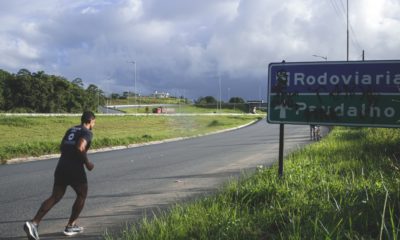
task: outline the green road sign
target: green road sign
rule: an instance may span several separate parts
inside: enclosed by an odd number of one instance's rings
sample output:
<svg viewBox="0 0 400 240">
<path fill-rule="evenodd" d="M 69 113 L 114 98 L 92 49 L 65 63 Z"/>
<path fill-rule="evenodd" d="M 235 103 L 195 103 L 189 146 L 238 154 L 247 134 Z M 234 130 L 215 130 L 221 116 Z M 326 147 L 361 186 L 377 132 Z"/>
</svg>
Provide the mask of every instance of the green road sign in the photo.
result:
<svg viewBox="0 0 400 240">
<path fill-rule="evenodd" d="M 306 124 L 335 125 L 381 127 L 400 127 L 400 61 L 364 61 L 362 62 L 323 62 L 301 63 L 273 63 L 269 64 L 268 105 L 268 114 L 267 121 L 271 123 Z"/>
</svg>

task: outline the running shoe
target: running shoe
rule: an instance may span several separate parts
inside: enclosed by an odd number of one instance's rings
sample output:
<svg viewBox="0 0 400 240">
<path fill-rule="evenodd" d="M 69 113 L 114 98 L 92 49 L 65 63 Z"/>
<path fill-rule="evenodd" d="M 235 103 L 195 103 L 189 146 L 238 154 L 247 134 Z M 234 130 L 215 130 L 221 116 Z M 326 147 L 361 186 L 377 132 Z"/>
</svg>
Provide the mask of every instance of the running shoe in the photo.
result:
<svg viewBox="0 0 400 240">
<path fill-rule="evenodd" d="M 64 232 L 65 235 L 67 236 L 71 236 L 76 234 L 84 232 L 83 231 L 83 227 L 80 227 L 76 225 L 72 225 L 74 226 L 66 226 Z"/>
<path fill-rule="evenodd" d="M 30 221 L 27 221 L 24 225 L 24 230 L 26 233 L 29 240 L 39 240 L 38 227 L 38 226 Z"/>
</svg>

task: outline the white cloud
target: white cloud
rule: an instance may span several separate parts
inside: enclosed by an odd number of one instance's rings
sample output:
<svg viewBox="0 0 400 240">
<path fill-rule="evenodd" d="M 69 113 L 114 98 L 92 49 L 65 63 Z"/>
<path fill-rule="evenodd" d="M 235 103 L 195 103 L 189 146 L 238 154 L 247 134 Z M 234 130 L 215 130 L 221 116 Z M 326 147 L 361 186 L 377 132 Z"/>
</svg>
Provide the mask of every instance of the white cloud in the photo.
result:
<svg viewBox="0 0 400 240">
<path fill-rule="evenodd" d="M 9 68 L 14 69 L 16 65 L 20 68 L 37 68 L 40 66 L 37 62 L 39 55 L 39 51 L 35 47 L 30 45 L 24 39 L 9 37 L 11 36 L 5 36 L 0 39 L 0 51 L 3 57 L 0 60 L 0 66 L 4 66 L 7 70 Z"/>
<path fill-rule="evenodd" d="M 123 3 L 122 3 L 120 8 L 117 9 L 117 17 L 121 18 L 120 22 L 128 22 L 133 21 L 142 17 L 143 13 L 143 5 L 141 0 L 130 0 Z"/>
<path fill-rule="evenodd" d="M 81 11 L 82 14 L 94 14 L 99 12 L 100 11 L 95 8 L 91 7 L 88 7 L 82 10 Z"/>
<path fill-rule="evenodd" d="M 230 89 L 230 93 L 247 98 L 258 98 L 260 85 L 265 96 L 266 78 L 266 69 L 269 62 L 282 61 L 318 61 L 313 55 L 327 56 L 329 60 L 346 60 L 346 23 L 341 0 L 295 0 L 280 1 L 266 0 L 204 0 L 200 1 L 174 0 L 76 0 L 35 0 L 0 1 L 0 53 L 4 56 L 0 62 L 0 68 L 14 73 L 23 67 L 33 71 L 43 70 L 48 73 L 62 75 L 70 79 L 81 77 L 87 84 L 92 83 L 119 91 L 132 87 L 133 68 L 129 61 L 135 60 L 137 64 L 138 89 L 143 92 L 181 90 L 195 98 L 209 94 L 215 96 L 216 79 L 222 75 L 223 86 Z M 361 51 L 365 49 L 367 59 L 399 59 L 400 55 L 400 19 L 398 15 L 400 4 L 397 0 L 350 0 L 350 60 L 361 60 Z M 111 79 L 114 84 L 104 84 Z"/>
</svg>

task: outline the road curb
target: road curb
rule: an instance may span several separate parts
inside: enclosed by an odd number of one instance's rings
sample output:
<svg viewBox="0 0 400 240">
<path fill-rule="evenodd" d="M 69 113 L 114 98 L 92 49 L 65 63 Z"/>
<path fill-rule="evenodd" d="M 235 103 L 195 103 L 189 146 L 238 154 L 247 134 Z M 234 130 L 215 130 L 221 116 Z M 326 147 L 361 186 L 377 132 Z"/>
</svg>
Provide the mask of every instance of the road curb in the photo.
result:
<svg viewBox="0 0 400 240">
<path fill-rule="evenodd" d="M 104 148 L 94 149 L 89 150 L 88 153 L 95 153 L 112 151 L 117 150 L 133 148 L 158 144 L 179 141 L 184 140 L 211 135 L 227 132 L 247 127 L 256 123 L 262 120 L 254 120 L 254 121 L 237 127 L 226 129 L 221 130 L 213 132 L 186 137 L 181 137 L 162 140 L 157 141 L 153 141 L 144 143 L 130 144 L 126 146 L 116 146 Z M 35 161 L 46 160 L 54 158 L 57 158 L 61 155 L 60 154 L 51 154 L 34 157 L 14 158 L 6 161 L 5 165 L 10 165 L 14 164 L 30 162 Z"/>
</svg>

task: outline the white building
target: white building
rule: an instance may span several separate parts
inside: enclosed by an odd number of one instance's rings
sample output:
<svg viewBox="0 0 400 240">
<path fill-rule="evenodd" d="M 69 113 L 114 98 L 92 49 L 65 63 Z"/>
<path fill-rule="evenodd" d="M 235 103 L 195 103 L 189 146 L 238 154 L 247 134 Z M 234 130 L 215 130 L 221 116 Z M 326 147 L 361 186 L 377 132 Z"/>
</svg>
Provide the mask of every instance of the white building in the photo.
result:
<svg viewBox="0 0 400 240">
<path fill-rule="evenodd" d="M 167 92 L 160 92 L 160 93 L 157 91 L 155 91 L 152 95 L 153 97 L 158 98 L 169 98 L 170 94 Z"/>
</svg>

